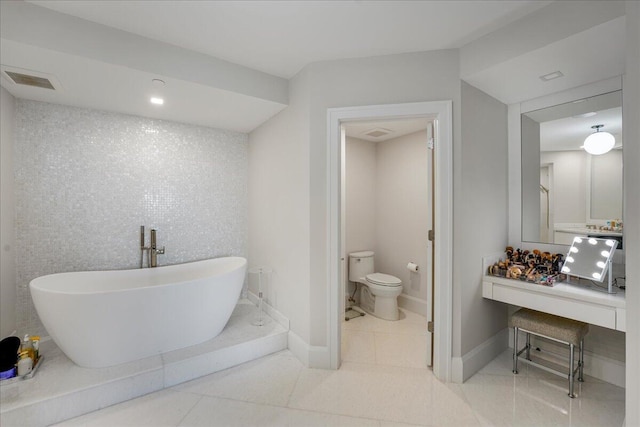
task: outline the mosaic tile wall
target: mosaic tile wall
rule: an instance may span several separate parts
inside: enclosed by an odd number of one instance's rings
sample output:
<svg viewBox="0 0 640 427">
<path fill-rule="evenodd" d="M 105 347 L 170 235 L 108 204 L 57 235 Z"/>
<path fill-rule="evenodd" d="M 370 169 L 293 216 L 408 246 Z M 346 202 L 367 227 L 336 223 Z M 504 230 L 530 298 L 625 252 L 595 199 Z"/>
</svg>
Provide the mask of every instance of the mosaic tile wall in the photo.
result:
<svg viewBox="0 0 640 427">
<path fill-rule="evenodd" d="M 246 256 L 248 233 L 248 135 L 240 133 L 133 116 L 17 99 L 16 104 L 15 151 L 17 320 L 19 331 L 46 335 L 33 307 L 28 287 L 29 282 L 35 277 L 58 272 L 138 268 L 140 260 L 139 227 L 144 224 L 148 229 L 157 228 L 158 246 L 166 246 L 166 255 L 158 255 L 159 266 L 229 255 Z"/>
</svg>

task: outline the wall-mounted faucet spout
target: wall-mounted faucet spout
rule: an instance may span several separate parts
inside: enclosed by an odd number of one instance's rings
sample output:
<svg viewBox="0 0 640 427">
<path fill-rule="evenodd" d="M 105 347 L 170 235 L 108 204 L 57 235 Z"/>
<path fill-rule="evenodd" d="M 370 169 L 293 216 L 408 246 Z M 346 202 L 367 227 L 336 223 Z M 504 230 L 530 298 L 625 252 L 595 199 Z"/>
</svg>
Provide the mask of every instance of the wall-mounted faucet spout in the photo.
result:
<svg viewBox="0 0 640 427">
<path fill-rule="evenodd" d="M 147 267 L 157 267 L 157 254 L 165 254 L 165 248 L 164 246 L 160 249 L 157 248 L 156 230 L 152 229 L 150 232 L 150 246 L 148 247 L 145 246 L 145 227 L 141 225 L 140 230 L 140 248 L 141 252 L 140 261 L 140 268 L 143 268 L 144 264 L 144 255 L 146 250 L 147 256 Z"/>
<path fill-rule="evenodd" d="M 156 230 L 152 229 L 150 233 L 151 238 L 150 257 L 150 267 L 157 267 L 157 255 L 160 254 L 164 254 L 165 250 L 164 245 L 161 249 L 157 249 L 156 242 Z"/>
</svg>

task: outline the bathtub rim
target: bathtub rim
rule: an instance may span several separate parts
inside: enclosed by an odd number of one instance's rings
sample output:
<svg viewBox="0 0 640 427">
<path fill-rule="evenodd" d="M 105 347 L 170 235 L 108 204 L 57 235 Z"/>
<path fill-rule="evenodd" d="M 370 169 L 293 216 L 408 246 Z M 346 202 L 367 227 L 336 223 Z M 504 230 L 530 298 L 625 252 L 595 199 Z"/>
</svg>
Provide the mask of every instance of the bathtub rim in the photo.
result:
<svg viewBox="0 0 640 427">
<path fill-rule="evenodd" d="M 177 264 L 165 265 L 153 268 L 116 269 L 112 270 L 85 270 L 53 273 L 40 276 L 33 279 L 29 282 L 29 289 L 40 292 L 58 295 L 91 295 L 132 292 L 147 289 L 181 285 L 208 276 L 192 277 L 184 280 L 172 281 L 165 283 L 140 286 L 117 289 L 95 290 L 76 290 L 72 291 L 47 288 L 38 283 L 54 277 L 88 274 L 95 275 L 95 274 L 104 273 L 108 275 L 115 275 L 138 271 L 149 271 L 145 274 L 154 274 L 159 275 L 163 271 L 193 264 L 217 261 L 220 263 L 227 261 L 239 262 L 234 267 L 224 271 L 213 274 L 210 276 L 223 276 L 237 271 L 242 269 L 246 269 L 248 262 L 246 258 L 241 256 L 221 256 L 223 257 L 210 258 L 195 260 Z"/>
</svg>

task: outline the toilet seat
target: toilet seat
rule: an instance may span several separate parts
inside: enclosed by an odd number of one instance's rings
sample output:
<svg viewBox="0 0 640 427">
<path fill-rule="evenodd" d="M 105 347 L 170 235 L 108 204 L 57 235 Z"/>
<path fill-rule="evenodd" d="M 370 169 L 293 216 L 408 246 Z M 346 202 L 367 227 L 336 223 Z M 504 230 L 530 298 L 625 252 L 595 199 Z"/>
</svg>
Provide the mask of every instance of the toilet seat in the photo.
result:
<svg viewBox="0 0 640 427">
<path fill-rule="evenodd" d="M 401 280 L 396 277 L 387 274 L 379 273 L 375 273 L 366 275 L 366 281 L 373 284 L 380 286 L 395 287 L 401 286 Z"/>
</svg>

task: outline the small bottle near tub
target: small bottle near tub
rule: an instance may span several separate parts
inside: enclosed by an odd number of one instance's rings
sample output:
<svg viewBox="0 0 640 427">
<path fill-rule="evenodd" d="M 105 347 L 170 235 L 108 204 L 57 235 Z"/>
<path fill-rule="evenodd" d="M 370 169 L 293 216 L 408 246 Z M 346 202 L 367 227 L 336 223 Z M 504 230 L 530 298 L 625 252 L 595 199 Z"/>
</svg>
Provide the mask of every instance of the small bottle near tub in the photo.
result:
<svg viewBox="0 0 640 427">
<path fill-rule="evenodd" d="M 28 333 L 26 334 L 23 339 L 22 344 L 21 351 L 27 351 L 29 356 L 33 362 L 35 359 L 35 353 L 33 345 L 31 338 Z"/>
<path fill-rule="evenodd" d="M 35 364 L 37 362 L 39 358 L 39 350 L 40 336 L 32 336 L 31 339 L 32 345 L 34 352 L 33 359 Z"/>
<path fill-rule="evenodd" d="M 33 359 L 29 356 L 29 352 L 25 350 L 20 352 L 20 358 L 17 364 L 17 376 L 23 376 L 28 374 L 32 372 L 33 366 Z"/>
</svg>

